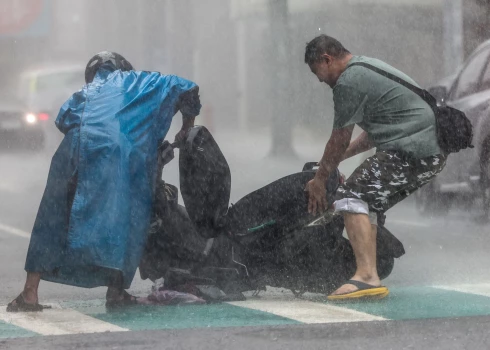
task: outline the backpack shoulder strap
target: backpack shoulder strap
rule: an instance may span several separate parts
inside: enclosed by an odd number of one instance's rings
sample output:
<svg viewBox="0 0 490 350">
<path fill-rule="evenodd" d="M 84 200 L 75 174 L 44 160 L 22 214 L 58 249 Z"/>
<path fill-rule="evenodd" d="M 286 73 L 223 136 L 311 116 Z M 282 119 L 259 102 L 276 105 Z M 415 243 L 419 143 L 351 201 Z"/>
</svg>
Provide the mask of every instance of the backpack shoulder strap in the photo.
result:
<svg viewBox="0 0 490 350">
<path fill-rule="evenodd" d="M 407 88 L 418 95 L 426 102 L 432 107 L 436 105 L 436 102 L 433 96 L 427 91 L 407 82 L 407 81 L 397 76 L 379 68 L 364 62 L 354 62 L 347 67 L 349 68 L 355 66 L 361 66 L 371 70 L 389 79 L 394 81 L 403 86 Z"/>
</svg>

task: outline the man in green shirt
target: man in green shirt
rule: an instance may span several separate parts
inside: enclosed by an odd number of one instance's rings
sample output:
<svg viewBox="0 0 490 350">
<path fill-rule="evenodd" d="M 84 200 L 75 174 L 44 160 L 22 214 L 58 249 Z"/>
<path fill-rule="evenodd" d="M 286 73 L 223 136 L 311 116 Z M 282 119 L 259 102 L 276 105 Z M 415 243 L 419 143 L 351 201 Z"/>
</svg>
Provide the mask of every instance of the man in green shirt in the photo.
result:
<svg viewBox="0 0 490 350">
<path fill-rule="evenodd" d="M 381 299 L 390 293 L 381 283 L 376 268 L 376 240 L 378 216 L 428 182 L 444 168 L 447 159 L 437 144 L 435 117 L 429 105 L 409 89 L 365 67 L 351 64 L 358 62 L 364 62 L 395 75 L 416 86 L 414 81 L 402 72 L 379 60 L 362 56 L 354 56 L 335 39 L 321 34 L 306 45 L 305 61 L 320 81 L 332 87 L 335 113 L 332 134 L 327 144 L 315 178 L 308 183 L 306 188 L 309 193 L 309 212 L 314 213 L 326 210 L 326 197 L 325 182 L 331 172 L 344 160 L 375 147 L 377 153 L 362 163 L 339 189 L 335 201 L 335 210 L 343 214 L 347 233 L 356 257 L 357 269 L 354 276 L 329 296 L 328 300 L 371 299 Z M 352 132 L 356 124 L 363 129 L 361 135 L 351 142 Z"/>
</svg>

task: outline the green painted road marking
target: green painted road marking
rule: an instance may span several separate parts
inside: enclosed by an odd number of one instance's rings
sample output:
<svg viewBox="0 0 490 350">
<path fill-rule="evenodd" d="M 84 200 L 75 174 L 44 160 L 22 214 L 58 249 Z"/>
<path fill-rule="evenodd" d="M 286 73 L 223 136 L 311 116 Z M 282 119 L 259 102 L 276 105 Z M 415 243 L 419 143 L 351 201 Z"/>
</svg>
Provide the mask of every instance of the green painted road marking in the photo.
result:
<svg viewBox="0 0 490 350">
<path fill-rule="evenodd" d="M 293 324 L 300 324 L 297 321 L 269 313 L 226 304 L 193 305 L 179 306 L 147 306 L 137 305 L 118 310 L 110 311 L 106 311 L 103 301 L 97 301 L 94 307 L 94 301 L 92 301 L 90 306 L 87 302 L 81 303 L 66 303 L 65 305 L 77 311 L 106 322 L 125 328 L 132 330 L 182 329 L 187 328 L 226 327 L 255 326 L 263 326 Z"/>
<path fill-rule="evenodd" d="M 282 294 L 272 291 L 259 298 L 252 298 L 246 301 L 229 304 L 192 305 L 178 306 L 146 306 L 138 305 L 111 311 L 106 309 L 104 300 L 65 302 L 55 308 L 39 313 L 5 313 L 4 305 L 0 311 L 0 338 L 13 338 L 37 335 L 53 335 L 112 331 L 176 329 L 219 327 L 263 326 L 293 324 L 351 322 L 389 319 L 394 320 L 475 316 L 490 315 L 490 284 L 479 284 L 471 286 L 412 287 L 392 288 L 389 298 L 376 302 L 339 304 L 328 302 L 323 299 L 306 300 L 296 299 L 288 293 Z M 474 292 L 469 293 L 461 290 Z"/>
<path fill-rule="evenodd" d="M 36 333 L 27 330 L 2 321 L 0 321 L 0 338 L 18 338 L 29 337 L 37 335 Z"/>
<path fill-rule="evenodd" d="M 344 303 L 341 306 L 366 313 L 380 316 L 385 318 L 394 320 L 413 319 L 436 318 L 490 315 L 490 298 L 484 296 L 431 287 L 406 287 L 402 288 L 390 288 L 390 295 L 386 298 L 382 300 L 374 302 Z"/>
</svg>

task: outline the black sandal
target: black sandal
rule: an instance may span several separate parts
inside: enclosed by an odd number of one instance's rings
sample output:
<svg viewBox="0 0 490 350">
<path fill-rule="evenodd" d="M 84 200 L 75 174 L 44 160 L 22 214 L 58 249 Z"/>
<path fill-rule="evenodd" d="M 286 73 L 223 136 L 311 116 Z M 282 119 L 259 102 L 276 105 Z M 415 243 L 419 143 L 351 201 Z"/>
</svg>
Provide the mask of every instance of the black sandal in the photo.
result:
<svg viewBox="0 0 490 350">
<path fill-rule="evenodd" d="M 122 307 L 127 306 L 136 305 L 138 301 L 138 297 L 136 297 L 132 295 L 125 291 L 123 291 L 123 299 L 106 300 L 106 307 L 112 308 L 117 307 Z"/>
<path fill-rule="evenodd" d="M 51 309 L 51 306 L 46 305 L 42 305 L 38 303 L 34 304 L 30 304 L 26 302 L 21 292 L 18 297 L 7 305 L 6 311 L 9 312 L 40 312 L 44 310 L 45 309 Z"/>
</svg>

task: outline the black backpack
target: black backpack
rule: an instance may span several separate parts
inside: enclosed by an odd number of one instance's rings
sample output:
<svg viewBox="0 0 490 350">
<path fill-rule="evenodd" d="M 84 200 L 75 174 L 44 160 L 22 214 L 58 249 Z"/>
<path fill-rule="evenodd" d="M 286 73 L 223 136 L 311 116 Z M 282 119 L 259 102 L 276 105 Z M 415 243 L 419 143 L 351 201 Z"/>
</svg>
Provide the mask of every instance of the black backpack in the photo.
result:
<svg viewBox="0 0 490 350">
<path fill-rule="evenodd" d="M 356 62 L 348 66 L 362 66 L 371 70 L 406 87 L 418 95 L 430 106 L 434 113 L 436 121 L 436 132 L 439 146 L 443 152 L 447 154 L 459 152 L 460 150 L 468 148 L 473 148 L 472 142 L 473 136 L 473 128 L 471 122 L 466 116 L 464 112 L 454 108 L 446 106 L 438 106 L 435 98 L 427 91 L 415 86 L 396 76 L 383 70 L 369 64 L 361 62 Z"/>
</svg>

